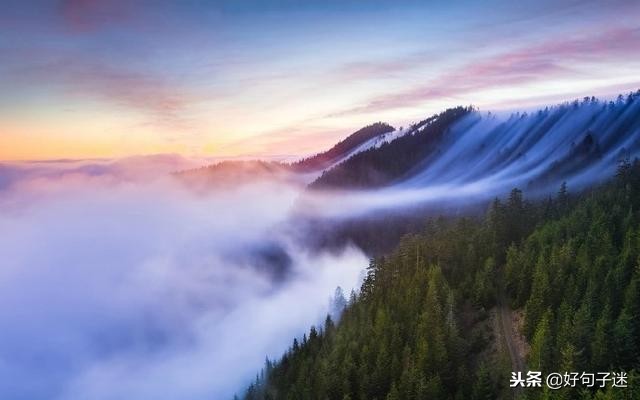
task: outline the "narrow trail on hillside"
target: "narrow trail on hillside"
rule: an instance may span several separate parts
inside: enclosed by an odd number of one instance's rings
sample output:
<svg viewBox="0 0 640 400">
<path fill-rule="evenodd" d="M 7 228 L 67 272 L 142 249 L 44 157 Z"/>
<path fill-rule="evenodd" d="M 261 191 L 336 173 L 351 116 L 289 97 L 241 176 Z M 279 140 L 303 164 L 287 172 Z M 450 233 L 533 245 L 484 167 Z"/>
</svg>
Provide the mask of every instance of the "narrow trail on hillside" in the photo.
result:
<svg viewBox="0 0 640 400">
<path fill-rule="evenodd" d="M 524 360 L 519 353 L 514 339 L 517 334 L 513 328 L 514 315 L 505 298 L 504 294 L 501 290 L 498 297 L 497 312 L 497 316 L 505 347 L 507 348 L 511 362 L 511 372 L 525 372 L 525 364 Z M 513 399 L 519 399 L 522 392 L 522 387 L 513 388 Z"/>
</svg>

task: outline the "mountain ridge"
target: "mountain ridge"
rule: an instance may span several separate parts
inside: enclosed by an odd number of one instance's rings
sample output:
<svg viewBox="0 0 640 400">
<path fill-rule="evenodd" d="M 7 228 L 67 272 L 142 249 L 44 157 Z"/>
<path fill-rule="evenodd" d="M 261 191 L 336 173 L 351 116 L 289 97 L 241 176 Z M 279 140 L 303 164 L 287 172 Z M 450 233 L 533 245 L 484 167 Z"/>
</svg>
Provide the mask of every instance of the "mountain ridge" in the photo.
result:
<svg viewBox="0 0 640 400">
<path fill-rule="evenodd" d="M 252 163 L 259 174 L 248 174 L 247 179 L 288 173 L 302 175 L 310 190 L 344 190 L 373 189 L 390 187 L 419 188 L 437 185 L 484 185 L 495 191 L 504 191 L 515 186 L 527 187 L 533 193 L 544 193 L 547 187 L 557 187 L 562 181 L 570 181 L 574 187 L 587 185 L 611 172 L 621 160 L 640 154 L 640 89 L 609 101 L 588 97 L 541 108 L 531 112 L 515 112 L 507 117 L 499 117 L 492 112 L 483 113 L 472 106 L 451 108 L 425 119 L 403 130 L 396 130 L 389 124 L 378 122 L 367 126 L 351 134 L 328 150 L 292 163 L 257 161 L 245 161 L 241 164 L 226 161 L 200 168 L 200 172 L 216 174 L 230 171 L 234 165 L 245 168 Z"/>
</svg>

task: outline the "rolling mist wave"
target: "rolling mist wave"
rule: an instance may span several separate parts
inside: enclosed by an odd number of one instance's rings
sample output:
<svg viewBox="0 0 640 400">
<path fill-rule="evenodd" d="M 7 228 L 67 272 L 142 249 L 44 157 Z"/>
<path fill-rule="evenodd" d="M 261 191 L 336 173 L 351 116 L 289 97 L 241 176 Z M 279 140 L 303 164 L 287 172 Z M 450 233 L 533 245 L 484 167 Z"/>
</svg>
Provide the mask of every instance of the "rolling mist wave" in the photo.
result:
<svg viewBox="0 0 640 400">
<path fill-rule="evenodd" d="M 614 101 L 599 101 L 593 97 L 544 109 L 507 115 L 471 111 L 449 127 L 435 149 L 400 178 L 385 186 L 366 190 L 342 190 L 308 196 L 303 209 L 312 209 L 326 217 L 347 218 L 377 210 L 389 210 L 420 205 L 449 206 L 457 207 L 486 201 L 495 196 L 502 196 L 515 187 L 525 190 L 532 197 L 554 194 L 564 181 L 574 191 L 610 178 L 621 161 L 640 156 L 640 91 L 626 96 L 620 96 Z"/>
<path fill-rule="evenodd" d="M 544 191 L 549 184 L 556 185 L 566 180 L 577 186 L 584 186 L 609 176 L 619 160 L 637 155 L 640 150 L 640 96 L 630 96 L 626 100 L 621 97 L 615 102 L 600 102 L 594 98 L 537 111 L 513 114 L 506 118 L 495 115 L 473 112 L 454 125 L 438 151 L 415 169 L 410 177 L 400 184 L 406 186 L 437 185 L 441 184 L 458 185 L 481 183 L 490 188 L 521 186 Z"/>
</svg>

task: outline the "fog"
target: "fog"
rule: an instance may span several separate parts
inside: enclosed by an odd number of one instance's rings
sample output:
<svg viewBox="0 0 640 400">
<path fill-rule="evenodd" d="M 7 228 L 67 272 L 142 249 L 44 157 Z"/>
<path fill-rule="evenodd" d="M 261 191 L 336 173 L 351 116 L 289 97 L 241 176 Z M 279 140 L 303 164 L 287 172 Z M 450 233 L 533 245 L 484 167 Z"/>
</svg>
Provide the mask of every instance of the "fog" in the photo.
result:
<svg viewBox="0 0 640 400">
<path fill-rule="evenodd" d="M 300 336 L 313 324 L 321 323 L 329 309 L 330 297 L 338 285 L 347 292 L 358 285 L 360 274 L 369 262 L 360 251 L 347 247 L 339 254 L 310 254 L 299 239 L 292 236 L 290 210 L 301 188 L 269 182 L 215 190 L 207 193 L 194 193 L 169 178 L 137 181 L 106 171 L 98 175 L 79 172 L 48 173 L 22 176 L 0 192 L 0 250 L 2 257 L 0 272 L 0 399 L 225 399 L 242 390 L 264 364 L 265 357 L 278 358 L 296 336 Z"/>
</svg>

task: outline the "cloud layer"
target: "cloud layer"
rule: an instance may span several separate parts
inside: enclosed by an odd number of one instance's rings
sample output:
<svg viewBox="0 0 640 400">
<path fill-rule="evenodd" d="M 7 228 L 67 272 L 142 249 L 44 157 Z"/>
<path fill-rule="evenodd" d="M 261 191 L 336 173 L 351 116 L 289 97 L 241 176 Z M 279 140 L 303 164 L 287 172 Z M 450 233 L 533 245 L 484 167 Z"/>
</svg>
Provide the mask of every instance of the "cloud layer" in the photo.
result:
<svg viewBox="0 0 640 400">
<path fill-rule="evenodd" d="M 298 190 L 289 186 L 255 185 L 236 190 L 195 195 L 167 180 L 146 184 L 97 179 L 77 174 L 28 181 L 0 194 L 4 198 L 19 196 L 24 202 L 0 202 L 0 251 L 3 255 L 0 283 L 3 300 L 0 311 L 0 397 L 15 399 L 108 400 L 117 399 L 225 399 L 243 387 L 261 367 L 265 356 L 277 357 L 295 336 L 322 320 L 336 286 L 354 287 L 367 260 L 361 253 L 349 248 L 339 255 L 311 255 L 286 233 L 283 225 Z"/>
</svg>

